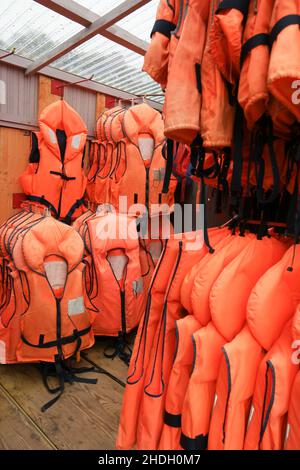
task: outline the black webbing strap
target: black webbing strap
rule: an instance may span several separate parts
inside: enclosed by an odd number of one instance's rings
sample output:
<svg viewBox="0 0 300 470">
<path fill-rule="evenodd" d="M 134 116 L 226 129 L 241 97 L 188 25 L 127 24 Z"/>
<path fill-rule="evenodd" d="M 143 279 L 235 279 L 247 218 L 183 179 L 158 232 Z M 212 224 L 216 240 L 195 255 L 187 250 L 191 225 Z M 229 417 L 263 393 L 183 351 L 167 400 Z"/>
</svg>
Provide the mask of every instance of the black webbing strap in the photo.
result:
<svg viewBox="0 0 300 470">
<path fill-rule="evenodd" d="M 245 17 L 247 15 L 249 6 L 250 0 L 223 0 L 218 7 L 217 11 L 216 9 L 216 14 L 223 10 L 230 9 L 235 9 L 239 10 Z"/>
<path fill-rule="evenodd" d="M 290 203 L 287 220 L 288 230 L 294 234 L 296 244 L 299 240 L 300 230 L 300 201 L 299 190 L 300 168 L 300 128 L 299 130 L 299 134 L 294 136 L 290 144 L 289 155 L 290 153 L 290 158 L 296 166 L 295 179 L 293 192 Z"/>
<path fill-rule="evenodd" d="M 162 19 L 160 19 L 155 21 L 153 28 L 150 35 L 151 39 L 154 33 L 158 32 L 162 34 L 169 39 L 170 39 L 171 35 L 171 32 L 175 30 L 176 29 L 176 25 L 173 23 L 169 21 Z"/>
<path fill-rule="evenodd" d="M 243 45 L 241 51 L 240 64 L 241 68 L 248 54 L 255 48 L 262 45 L 270 47 L 270 37 L 269 35 L 264 33 L 260 33 L 260 34 L 255 35 L 248 39 Z"/>
<path fill-rule="evenodd" d="M 169 426 L 175 428 L 181 428 L 181 414 L 174 414 L 170 413 L 165 410 L 164 415 L 164 423 Z"/>
<path fill-rule="evenodd" d="M 174 152 L 174 141 L 171 139 L 167 139 L 167 157 L 165 173 L 162 191 L 163 194 L 167 194 L 169 190 L 169 186 L 172 173 L 173 164 Z"/>
<path fill-rule="evenodd" d="M 68 366 L 67 362 L 61 359 L 60 355 L 56 355 L 54 363 L 40 363 L 40 369 L 42 376 L 43 382 L 45 386 L 49 393 L 54 394 L 59 394 L 42 406 L 41 411 L 43 412 L 47 411 L 50 407 L 54 405 L 62 395 L 65 389 L 65 383 L 69 383 L 71 384 L 75 382 L 82 383 L 93 384 L 97 384 L 97 379 L 77 377 L 76 374 L 82 374 L 88 372 L 95 371 L 94 367 L 90 367 L 74 368 Z M 49 377 L 53 377 L 57 378 L 59 384 L 57 387 L 51 388 L 49 384 Z"/>
<path fill-rule="evenodd" d="M 82 199 L 79 199 L 72 205 L 67 214 L 63 219 L 63 220 L 66 224 L 70 224 L 72 216 L 76 209 L 77 209 L 81 206 L 85 204 L 84 199 L 85 198 L 80 198 Z"/>
<path fill-rule="evenodd" d="M 47 200 L 42 196 L 29 195 L 28 197 L 27 195 L 27 200 L 34 202 L 40 203 L 41 204 L 48 208 L 54 213 L 55 217 L 58 217 L 58 213 L 55 207 Z"/>
<path fill-rule="evenodd" d="M 299 25 L 300 27 L 300 15 L 294 14 L 290 14 L 292 15 L 287 15 L 280 19 L 273 27 L 270 34 L 270 45 L 272 46 L 275 41 L 280 33 L 287 27 L 293 25 Z"/>
<path fill-rule="evenodd" d="M 124 333 L 120 332 L 119 333 L 117 338 L 114 343 L 115 344 L 110 344 L 105 348 L 104 352 L 104 356 L 111 359 L 115 359 L 113 358 L 118 357 L 127 365 L 129 365 L 131 357 L 132 351 L 125 339 Z M 112 350 L 111 354 L 107 351 L 111 349 L 113 349 Z M 126 348 L 127 350 L 129 352 L 126 352 Z"/>
<path fill-rule="evenodd" d="M 233 165 L 231 185 L 231 205 L 234 211 L 238 213 L 239 211 L 239 203 L 242 196 L 242 182 L 243 160 L 243 153 L 244 115 L 243 110 L 237 102 L 237 106 L 234 124 L 233 137 L 233 154 L 232 152 Z"/>
<path fill-rule="evenodd" d="M 50 171 L 50 174 L 56 175 L 61 177 L 64 181 L 69 181 L 74 180 L 77 178 L 75 177 L 70 177 L 65 174 L 66 173 L 54 171 Z"/>
<path fill-rule="evenodd" d="M 208 435 L 199 435 L 194 438 L 191 438 L 181 433 L 180 442 L 181 447 L 185 450 L 189 450 L 193 451 L 200 450 L 204 450 L 207 448 L 208 440 Z"/>
<path fill-rule="evenodd" d="M 45 348 L 49 348 L 66 345 L 74 342 L 91 331 L 91 326 L 79 331 L 75 330 L 74 331 L 72 335 L 67 336 L 51 341 L 45 343 L 41 341 L 41 338 L 43 338 L 43 335 L 40 335 L 39 342 L 38 344 L 34 344 L 30 342 L 22 335 L 21 336 L 22 341 L 27 345 L 31 347 L 45 349 Z"/>
</svg>

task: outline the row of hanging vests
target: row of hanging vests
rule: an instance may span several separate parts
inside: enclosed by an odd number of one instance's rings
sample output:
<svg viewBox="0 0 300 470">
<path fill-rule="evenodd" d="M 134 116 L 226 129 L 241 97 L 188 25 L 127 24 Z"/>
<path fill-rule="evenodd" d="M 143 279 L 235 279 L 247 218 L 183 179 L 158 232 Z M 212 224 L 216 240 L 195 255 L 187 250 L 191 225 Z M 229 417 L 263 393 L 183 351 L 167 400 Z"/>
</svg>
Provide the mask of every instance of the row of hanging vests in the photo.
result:
<svg viewBox="0 0 300 470">
<path fill-rule="evenodd" d="M 76 111 L 62 99 L 46 107 L 39 116 L 39 132 L 32 132 L 32 146 L 28 166 L 19 179 L 21 186 L 31 205 L 49 208 L 54 217 L 69 223 L 84 212 L 84 197 L 87 180 L 83 168 L 83 158 L 87 136 L 87 129 L 85 123 Z"/>
<path fill-rule="evenodd" d="M 277 220 L 289 223 L 289 231 L 298 233 L 300 227 L 295 227 L 295 215 L 297 210 L 299 161 L 299 121 L 300 117 L 299 90 L 300 71 L 299 67 L 300 13 L 300 0 L 190 0 L 161 0 L 158 7 L 156 20 L 151 35 L 151 43 L 145 57 L 143 69 L 165 89 L 164 120 L 164 134 L 171 140 L 191 145 L 194 171 L 205 182 L 218 188 L 219 194 L 226 194 L 231 188 L 231 209 L 242 216 L 251 196 L 255 193 L 257 203 L 263 210 L 266 203 L 277 202 Z M 172 167 L 173 152 L 169 151 L 168 166 Z M 222 201 L 217 200 L 218 210 L 222 209 Z M 205 179 L 209 174 L 214 178 Z M 289 213 L 288 221 L 284 214 Z"/>
<path fill-rule="evenodd" d="M 298 344 L 300 339 L 300 290 L 299 286 L 300 264 L 299 245 L 294 245 L 292 239 L 278 235 L 271 229 L 262 237 L 236 226 L 209 230 L 209 237 L 215 251 L 211 254 L 205 244 L 195 244 L 196 239 L 203 241 L 203 232 L 184 233 L 179 239 L 175 234 L 166 244 L 151 281 L 145 313 L 140 324 L 130 364 L 121 415 L 117 444 L 118 449 L 134 448 L 168 450 L 241 449 L 299 449 L 300 441 L 299 386 L 300 377 Z"/>
<path fill-rule="evenodd" d="M 94 205 L 111 204 L 118 212 L 142 215 L 147 211 L 150 217 L 158 213 L 158 205 L 163 206 L 163 212 L 168 213 L 173 211 L 174 195 L 177 183 L 176 177 L 172 177 L 167 193 L 162 191 L 166 168 L 166 160 L 163 154 L 165 139 L 163 131 L 163 121 L 160 113 L 144 103 L 132 107 L 126 110 L 118 107 L 103 112 L 97 120 L 96 130 L 97 140 L 93 142 L 91 156 L 92 164 L 88 175 L 87 196 Z M 125 205 L 120 201 L 120 197 L 127 199 Z"/>
</svg>

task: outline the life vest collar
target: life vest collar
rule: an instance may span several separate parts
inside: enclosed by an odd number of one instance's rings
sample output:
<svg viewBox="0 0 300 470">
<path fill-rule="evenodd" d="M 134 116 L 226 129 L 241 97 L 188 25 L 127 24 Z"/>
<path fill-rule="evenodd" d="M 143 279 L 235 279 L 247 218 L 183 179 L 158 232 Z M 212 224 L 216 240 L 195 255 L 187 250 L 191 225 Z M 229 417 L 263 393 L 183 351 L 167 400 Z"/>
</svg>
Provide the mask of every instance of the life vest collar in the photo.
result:
<svg viewBox="0 0 300 470">
<path fill-rule="evenodd" d="M 154 146 L 155 148 L 162 144 L 165 138 L 163 131 L 164 128 L 162 118 L 159 112 L 158 112 L 145 103 L 143 103 L 132 107 L 125 112 L 122 122 L 123 133 L 129 141 L 138 147 L 139 143 L 138 139 L 140 134 L 148 134 L 152 136 L 155 142 Z"/>
</svg>

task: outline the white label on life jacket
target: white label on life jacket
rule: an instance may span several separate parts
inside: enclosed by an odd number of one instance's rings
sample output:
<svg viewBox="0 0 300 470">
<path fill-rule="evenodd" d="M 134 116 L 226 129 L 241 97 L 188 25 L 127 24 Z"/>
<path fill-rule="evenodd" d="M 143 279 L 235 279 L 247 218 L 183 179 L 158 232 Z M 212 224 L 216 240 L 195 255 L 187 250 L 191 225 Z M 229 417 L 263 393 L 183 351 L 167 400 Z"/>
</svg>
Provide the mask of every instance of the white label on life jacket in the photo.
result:
<svg viewBox="0 0 300 470">
<path fill-rule="evenodd" d="M 73 135 L 72 142 L 72 147 L 76 149 L 78 149 L 79 148 L 81 136 L 79 135 L 75 135 L 74 137 Z"/>
<path fill-rule="evenodd" d="M 0 343 L 0 362 L 1 364 L 5 364 L 6 362 L 6 346 L 5 342 L 1 340 Z"/>
<path fill-rule="evenodd" d="M 143 160 L 151 160 L 153 155 L 154 149 L 154 140 L 150 137 L 139 137 L 138 139 L 138 143 L 139 147 Z"/>
<path fill-rule="evenodd" d="M 108 255 L 108 259 L 115 276 L 119 282 L 122 278 L 124 273 L 124 269 L 127 263 L 127 259 L 126 255 Z"/>
<path fill-rule="evenodd" d="M 163 181 L 165 176 L 165 168 L 160 168 L 158 169 L 154 169 L 153 172 L 153 177 L 154 181 Z"/>
<path fill-rule="evenodd" d="M 149 249 L 153 262 L 156 264 L 161 254 L 162 250 L 162 242 L 159 240 L 155 241 L 151 241 L 150 244 Z"/>
<path fill-rule="evenodd" d="M 72 316 L 84 313 L 85 312 L 84 301 L 83 296 L 81 296 L 76 298 L 68 301 L 68 315 L 71 316 Z"/>
<path fill-rule="evenodd" d="M 56 136 L 54 131 L 50 128 L 48 128 L 49 135 L 50 139 L 50 142 L 56 144 L 57 142 Z"/>
<path fill-rule="evenodd" d="M 65 284 L 66 280 L 67 272 L 67 263 L 63 260 L 61 261 L 46 261 L 44 264 L 45 272 L 50 285 L 54 290 L 59 288 L 63 288 Z"/>
<path fill-rule="evenodd" d="M 143 292 L 143 282 L 142 278 L 140 278 L 138 279 L 133 281 L 133 287 L 134 295 L 136 296 L 141 293 Z"/>
</svg>

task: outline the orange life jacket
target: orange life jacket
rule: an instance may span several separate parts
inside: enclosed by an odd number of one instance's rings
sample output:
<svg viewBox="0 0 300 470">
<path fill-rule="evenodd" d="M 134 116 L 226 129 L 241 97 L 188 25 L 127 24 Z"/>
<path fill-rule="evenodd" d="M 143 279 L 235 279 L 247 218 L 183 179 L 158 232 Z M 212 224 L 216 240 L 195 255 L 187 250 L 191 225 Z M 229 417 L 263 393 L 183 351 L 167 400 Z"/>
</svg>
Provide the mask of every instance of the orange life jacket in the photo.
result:
<svg viewBox="0 0 300 470">
<path fill-rule="evenodd" d="M 299 408 L 300 386 L 300 371 L 298 371 L 292 387 L 290 398 L 289 409 L 288 413 L 287 436 L 285 444 L 285 450 L 299 450 L 300 446 L 300 415 Z"/>
<path fill-rule="evenodd" d="M 182 423 L 180 443 L 181 448 L 187 450 L 203 450 L 207 448 L 209 425 L 214 402 L 216 384 L 222 352 L 221 349 L 226 341 L 217 331 L 212 322 L 209 322 L 205 327 L 201 328 L 193 335 L 194 347 L 194 365 L 183 404 L 182 413 Z"/>
<path fill-rule="evenodd" d="M 162 193 L 166 162 L 162 154 L 162 148 L 164 140 L 163 131 L 163 122 L 160 114 L 149 106 L 144 103 L 130 108 L 124 113 L 121 126 L 121 135 L 116 136 L 116 127 L 115 120 L 112 121 L 111 131 L 118 143 L 119 153 L 119 158 L 112 183 L 111 192 L 111 201 L 114 207 L 122 212 L 127 211 L 131 208 L 131 215 L 144 214 L 146 206 L 150 216 L 158 213 L 160 204 L 164 213 L 171 212 L 174 201 L 173 195 L 177 184 L 176 178 L 172 178 L 167 194 Z M 127 207 L 119 200 L 120 196 L 127 198 Z"/>
<path fill-rule="evenodd" d="M 300 338 L 300 305 L 299 303 L 293 318 L 292 332 L 294 340 L 299 340 Z"/>
<path fill-rule="evenodd" d="M 169 49 L 169 45 L 172 32 L 175 30 L 178 20 L 179 14 L 183 15 L 182 8 L 182 1 L 174 0 L 160 0 L 157 11 L 156 18 L 151 34 L 151 42 L 144 59 L 143 71 L 147 72 L 150 76 L 163 87 L 164 89 L 167 83 L 168 73 Z"/>
<path fill-rule="evenodd" d="M 244 326 L 240 333 L 229 343 L 223 345 L 222 349 L 222 353 L 219 364 L 220 367 L 217 382 L 213 413 L 209 429 L 208 450 L 242 450 L 244 445 L 244 440 L 250 408 L 251 400 L 254 391 L 256 374 L 260 363 L 264 355 L 264 352 L 258 342 L 254 339 L 249 330 L 248 326 Z"/>
<path fill-rule="evenodd" d="M 20 177 L 20 182 L 24 192 L 30 201 L 40 203 L 50 208 L 55 217 L 68 221 L 77 217 L 83 212 L 83 198 L 86 187 L 86 178 L 82 167 L 83 155 L 87 134 L 87 130 L 83 121 L 76 111 L 65 102 L 61 100 L 51 104 L 44 109 L 39 118 L 40 131 L 33 134 L 33 146 L 28 167 Z"/>
<path fill-rule="evenodd" d="M 181 419 L 182 408 L 186 391 L 189 381 L 192 368 L 194 352 L 192 336 L 200 327 L 199 322 L 191 315 L 189 315 L 176 321 L 176 345 L 174 361 L 171 372 L 166 396 L 164 416 L 164 422 L 159 445 L 159 450 L 173 450 L 180 449 L 179 443 L 180 439 Z"/>
<path fill-rule="evenodd" d="M 204 147 L 211 150 L 217 150 L 231 147 L 232 143 L 235 108 L 230 91 L 223 77 L 213 56 L 212 50 L 213 38 L 213 27 L 216 2 L 213 0 L 210 6 L 210 13 L 208 23 L 206 44 L 201 65 L 202 104 L 200 117 L 201 121 L 201 135 Z"/>
<path fill-rule="evenodd" d="M 89 269 L 95 271 L 95 294 L 90 294 L 90 300 L 94 308 L 98 312 L 93 323 L 94 334 L 108 336 L 123 336 L 138 325 L 142 312 L 144 293 L 139 254 L 139 241 L 136 226 L 136 219 L 121 214 L 109 213 L 101 213 L 97 216 L 91 217 L 87 222 L 86 243 L 91 253 L 92 265 Z"/>
<path fill-rule="evenodd" d="M 82 259 L 83 255 L 83 244 L 81 239 L 74 229 L 63 224 L 50 217 L 45 217 L 25 233 L 15 260 L 16 268 L 23 273 L 26 279 L 26 284 L 23 288 L 28 299 L 28 307 L 21 317 L 21 338 L 17 350 L 17 358 L 19 362 L 29 362 L 36 361 L 55 362 L 59 359 L 66 359 L 78 351 L 92 346 L 94 342 L 89 316 L 85 309 L 84 302 L 83 269 Z M 43 311 L 42 317 L 40 313 L 41 307 Z"/>
<path fill-rule="evenodd" d="M 179 39 L 169 70 L 166 91 L 164 111 L 165 121 L 165 136 L 179 142 L 191 144 L 196 137 L 200 132 L 201 88 L 201 66 L 206 37 L 206 30 L 209 13 L 210 0 L 193 0 L 186 2 L 185 13 L 179 35 Z"/>
<path fill-rule="evenodd" d="M 252 410 L 246 435 L 244 448 L 247 450 L 279 450 L 283 449 L 287 422 L 287 415 L 292 385 L 300 365 L 292 363 L 292 346 L 291 322 L 290 320 L 283 330 L 279 338 L 274 344 L 270 350 L 263 359 L 259 367 L 252 404 Z"/>
<path fill-rule="evenodd" d="M 300 5 L 298 0 L 275 0 L 271 24 L 272 29 L 270 33 L 272 49 L 268 74 L 268 87 L 270 91 L 295 117 L 300 122 L 299 83 L 300 77 L 299 60 L 300 26 Z"/>
<path fill-rule="evenodd" d="M 153 364 L 153 354 L 157 345 L 160 350 L 163 344 L 168 344 L 166 353 L 170 354 L 167 365 L 170 369 L 172 365 L 172 352 L 168 349 L 174 347 L 175 340 L 174 333 L 174 321 L 178 316 L 178 300 L 179 287 L 182 281 L 182 272 L 187 271 L 190 266 L 184 264 L 185 268 L 179 269 L 180 279 L 173 288 L 176 295 L 176 301 L 170 303 L 172 312 L 168 312 L 167 307 L 167 287 L 171 288 L 172 274 L 177 271 L 176 265 L 182 258 L 178 235 L 174 234 L 171 240 L 167 240 L 153 275 L 149 289 L 146 309 L 139 326 L 130 363 L 126 388 L 124 394 L 116 447 L 122 449 L 131 449 L 137 442 L 137 429 L 141 414 L 141 402 L 144 396 L 144 386 L 150 382 L 149 373 Z M 157 430 L 153 436 L 155 443 L 147 441 L 147 445 L 158 446 L 163 419 L 163 410 L 164 402 L 158 398 L 158 417 L 156 421 Z M 189 260 L 193 257 L 195 262 L 208 251 L 204 245 L 199 251 L 185 252 Z M 166 313 L 168 313 L 168 335 L 159 333 L 166 317 Z M 159 361 L 155 370 L 155 382 L 163 364 Z M 184 234 L 183 239 L 187 248 L 189 234 Z M 195 240 L 202 241 L 198 239 L 202 232 L 197 232 Z M 144 426 L 148 423 L 148 409 Z M 149 431 L 147 431 L 143 438 L 148 439 Z M 195 233 L 190 241 L 193 247 Z M 156 408 L 154 397 L 153 411 Z M 210 235 L 212 244 L 215 242 Z M 176 312 L 172 311 L 175 307 Z"/>
<path fill-rule="evenodd" d="M 249 299 L 247 311 L 247 321 L 252 334 L 265 350 L 269 350 L 274 342 L 279 336 L 285 324 L 293 315 L 300 300 L 300 289 L 298 280 L 300 273 L 300 249 L 299 245 L 292 245 L 286 252 L 278 262 L 273 266 L 261 277 Z"/>
<path fill-rule="evenodd" d="M 210 307 L 212 319 L 214 324 L 220 333 L 230 342 L 242 328 L 246 320 L 247 305 L 248 299 L 252 289 L 260 277 L 272 266 L 279 261 L 287 248 L 286 244 L 272 237 L 259 240 L 256 238 L 249 243 L 234 260 L 225 267 L 212 287 L 210 297 Z"/>
</svg>

